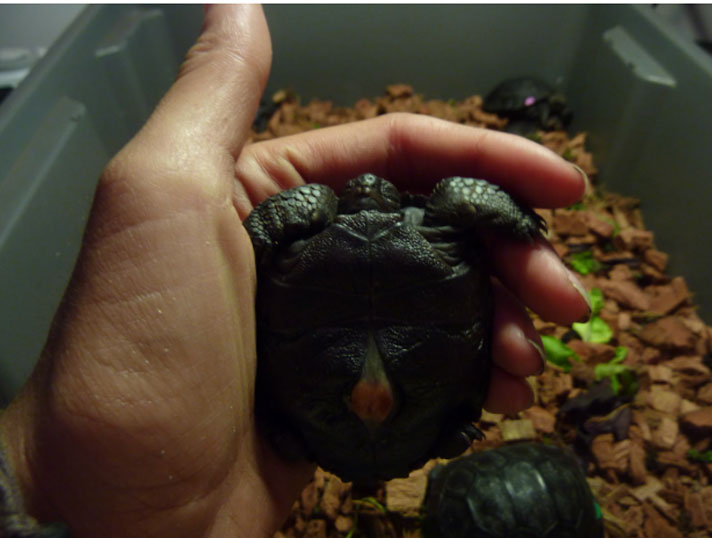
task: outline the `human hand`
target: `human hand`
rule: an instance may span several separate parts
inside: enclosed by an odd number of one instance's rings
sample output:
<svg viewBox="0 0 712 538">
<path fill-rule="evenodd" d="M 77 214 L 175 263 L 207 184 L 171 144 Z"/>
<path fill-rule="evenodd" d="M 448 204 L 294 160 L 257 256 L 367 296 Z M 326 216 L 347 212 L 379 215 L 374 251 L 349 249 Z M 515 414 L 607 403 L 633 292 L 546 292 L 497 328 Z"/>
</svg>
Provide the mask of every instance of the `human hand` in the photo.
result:
<svg viewBox="0 0 712 538">
<path fill-rule="evenodd" d="M 309 181 L 327 183 L 337 188 L 350 178 L 368 170 L 388 178 L 401 187 L 427 191 L 438 179 L 455 174 L 485 178 L 501 185 L 528 205 L 551 207 L 570 204 L 581 196 L 585 181 L 569 165 L 546 150 L 526 140 L 421 117 L 399 114 L 243 147 L 270 66 L 269 34 L 261 11 L 257 6 L 216 6 L 207 11 L 204 32 L 181 69 L 180 76 L 143 129 L 109 164 L 99 183 L 80 258 L 41 360 L 24 390 L 3 415 L 0 423 L 30 512 L 42 521 L 67 521 L 74 536 L 268 536 L 276 530 L 314 468 L 307 463 L 283 463 L 255 433 L 253 403 L 256 356 L 254 311 L 255 273 L 251 243 L 241 223 L 255 204 L 277 191 Z M 502 286 L 498 286 L 494 348 L 497 365 L 487 406 L 494 411 L 515 411 L 529 405 L 532 393 L 522 377 L 538 372 L 542 360 L 529 341 L 539 341 L 518 299 L 549 319 L 566 324 L 582 318 L 588 308 L 553 252 L 542 241 L 533 246 L 505 243 L 492 251 Z"/>
</svg>

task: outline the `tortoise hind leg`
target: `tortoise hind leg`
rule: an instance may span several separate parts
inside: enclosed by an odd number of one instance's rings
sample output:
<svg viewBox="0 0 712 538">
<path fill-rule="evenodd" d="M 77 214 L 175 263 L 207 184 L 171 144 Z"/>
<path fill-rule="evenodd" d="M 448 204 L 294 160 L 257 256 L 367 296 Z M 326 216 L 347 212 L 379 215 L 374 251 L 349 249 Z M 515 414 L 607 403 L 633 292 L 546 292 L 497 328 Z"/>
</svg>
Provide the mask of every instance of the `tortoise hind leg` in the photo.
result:
<svg viewBox="0 0 712 538">
<path fill-rule="evenodd" d="M 464 230 L 476 227 L 484 229 L 488 228 L 504 232 L 518 239 L 531 240 L 547 229 L 544 220 L 531 209 L 518 203 L 508 194 L 497 186 L 481 179 L 451 177 L 442 180 L 437 184 L 426 205 L 423 223 L 429 226 L 449 225 Z"/>
<path fill-rule="evenodd" d="M 459 455 L 469 447 L 475 441 L 480 441 L 485 439 L 484 433 L 472 423 L 480 419 L 481 413 L 481 402 L 478 402 L 479 406 L 468 403 L 459 406 L 445 422 L 435 443 L 432 447 L 429 457 L 453 458 Z"/>
<path fill-rule="evenodd" d="M 474 441 L 481 441 L 485 439 L 484 433 L 470 422 L 466 422 L 457 428 L 443 432 L 435 446 L 433 447 L 431 457 L 453 458 L 458 456 L 471 446 Z"/>
<path fill-rule="evenodd" d="M 272 448 L 284 459 L 291 462 L 303 460 L 314 461 L 313 455 L 308 449 L 306 444 L 302 436 L 298 431 L 285 421 L 280 419 L 277 415 L 270 412 L 257 410 L 258 419 L 257 422 L 258 430 L 262 437 L 268 440 Z"/>
</svg>

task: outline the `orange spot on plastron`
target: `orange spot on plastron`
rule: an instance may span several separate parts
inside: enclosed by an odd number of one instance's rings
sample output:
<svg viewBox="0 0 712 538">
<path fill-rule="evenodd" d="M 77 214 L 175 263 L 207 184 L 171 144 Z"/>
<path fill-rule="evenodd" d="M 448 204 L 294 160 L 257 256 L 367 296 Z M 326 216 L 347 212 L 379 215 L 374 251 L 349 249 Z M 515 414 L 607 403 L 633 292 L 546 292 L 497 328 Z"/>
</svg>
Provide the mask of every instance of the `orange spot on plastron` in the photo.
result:
<svg viewBox="0 0 712 538">
<path fill-rule="evenodd" d="M 365 422 L 372 423 L 382 423 L 389 415 L 393 409 L 394 401 L 393 395 L 389 384 L 377 381 L 367 380 L 361 379 L 354 387 L 351 394 L 351 410 Z"/>
</svg>

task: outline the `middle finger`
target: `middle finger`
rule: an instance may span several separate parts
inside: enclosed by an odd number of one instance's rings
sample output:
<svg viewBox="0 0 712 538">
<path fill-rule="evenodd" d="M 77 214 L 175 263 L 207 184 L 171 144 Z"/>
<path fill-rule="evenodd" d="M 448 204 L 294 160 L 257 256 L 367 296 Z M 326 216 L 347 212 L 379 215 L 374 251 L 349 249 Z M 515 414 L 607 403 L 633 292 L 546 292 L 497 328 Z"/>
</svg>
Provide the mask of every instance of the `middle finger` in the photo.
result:
<svg viewBox="0 0 712 538">
<path fill-rule="evenodd" d="M 567 268 L 548 242 L 542 238 L 530 243 L 513 240 L 498 236 L 495 243 L 494 238 L 488 238 L 487 243 L 489 255 L 494 274 L 521 302 L 545 319 L 559 324 L 566 325 L 588 318 L 591 312 L 590 301 L 584 287 L 576 276 Z"/>
</svg>

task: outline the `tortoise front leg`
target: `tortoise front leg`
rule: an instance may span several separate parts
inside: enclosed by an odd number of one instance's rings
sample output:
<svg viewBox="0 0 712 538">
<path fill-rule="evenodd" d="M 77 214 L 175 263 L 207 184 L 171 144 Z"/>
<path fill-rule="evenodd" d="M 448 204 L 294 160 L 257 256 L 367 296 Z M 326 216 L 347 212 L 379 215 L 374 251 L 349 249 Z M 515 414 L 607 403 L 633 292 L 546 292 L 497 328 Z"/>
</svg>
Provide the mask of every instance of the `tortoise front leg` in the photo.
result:
<svg viewBox="0 0 712 538">
<path fill-rule="evenodd" d="M 268 264 L 276 248 L 285 243 L 289 244 L 295 240 L 312 236 L 324 229 L 333 221 L 337 213 L 338 199 L 333 190 L 327 186 L 318 184 L 308 184 L 283 191 L 267 199 L 258 205 L 243 222 L 253 244 L 256 262 L 260 266 Z"/>
<path fill-rule="evenodd" d="M 448 225 L 465 230 L 475 227 L 484 229 L 488 228 L 501 231 L 521 240 L 532 240 L 546 230 L 545 221 L 531 209 L 518 203 L 508 194 L 497 186 L 481 179 L 451 177 L 442 180 L 437 184 L 426 205 L 423 223 L 427 226 L 437 226 Z"/>
</svg>

